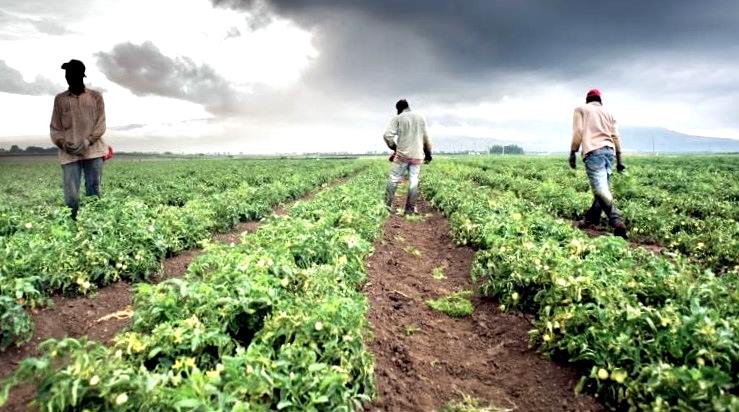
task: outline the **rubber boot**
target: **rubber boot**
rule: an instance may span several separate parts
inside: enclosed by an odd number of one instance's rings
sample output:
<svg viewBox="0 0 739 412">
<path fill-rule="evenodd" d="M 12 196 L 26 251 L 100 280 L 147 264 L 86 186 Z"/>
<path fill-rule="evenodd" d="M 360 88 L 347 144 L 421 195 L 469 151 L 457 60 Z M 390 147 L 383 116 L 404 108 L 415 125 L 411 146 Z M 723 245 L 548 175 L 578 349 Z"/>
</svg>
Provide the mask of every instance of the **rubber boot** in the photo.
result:
<svg viewBox="0 0 739 412">
<path fill-rule="evenodd" d="M 625 225 L 622 220 L 617 220 L 612 224 L 613 228 L 613 234 L 626 240 L 628 240 L 628 236 L 627 229 Z"/>
<path fill-rule="evenodd" d="M 577 227 L 581 229 L 585 229 L 597 226 L 600 224 L 600 217 L 602 212 L 602 208 L 599 201 L 597 197 L 595 197 L 590 208 L 586 213 L 584 219 L 577 222 Z"/>
</svg>

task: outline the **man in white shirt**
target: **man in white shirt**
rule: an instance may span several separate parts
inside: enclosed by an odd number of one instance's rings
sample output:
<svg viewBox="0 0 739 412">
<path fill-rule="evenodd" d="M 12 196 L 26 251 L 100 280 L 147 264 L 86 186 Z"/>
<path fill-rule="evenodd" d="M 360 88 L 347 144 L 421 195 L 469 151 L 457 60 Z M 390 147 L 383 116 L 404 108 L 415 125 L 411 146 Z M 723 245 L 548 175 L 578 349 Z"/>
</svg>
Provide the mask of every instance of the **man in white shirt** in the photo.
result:
<svg viewBox="0 0 739 412">
<path fill-rule="evenodd" d="M 408 194 L 405 209 L 406 214 L 415 214 L 415 206 L 418 194 L 418 187 L 421 163 L 428 163 L 432 160 L 431 149 L 431 143 L 426 130 L 425 120 L 418 114 L 411 112 L 408 102 L 403 99 L 396 103 L 397 116 L 392 119 L 384 134 L 384 139 L 389 148 L 394 152 L 390 159 L 392 163 L 385 199 L 388 209 L 392 209 L 392 202 L 398 185 L 407 173 L 409 182 Z"/>
<path fill-rule="evenodd" d="M 586 96 L 586 104 L 575 108 L 573 119 L 573 132 L 569 162 L 572 168 L 576 168 L 576 154 L 582 145 L 583 160 L 594 196 L 592 205 L 580 225 L 584 226 L 595 225 L 599 224 L 601 212 L 605 212 L 614 231 L 614 235 L 624 238 L 628 238 L 626 228 L 620 211 L 616 208 L 610 188 L 610 182 L 614 163 L 619 173 L 626 169 L 622 161 L 620 139 L 617 125 L 613 115 L 602 106 L 601 93 L 598 89 L 591 89 Z"/>
</svg>

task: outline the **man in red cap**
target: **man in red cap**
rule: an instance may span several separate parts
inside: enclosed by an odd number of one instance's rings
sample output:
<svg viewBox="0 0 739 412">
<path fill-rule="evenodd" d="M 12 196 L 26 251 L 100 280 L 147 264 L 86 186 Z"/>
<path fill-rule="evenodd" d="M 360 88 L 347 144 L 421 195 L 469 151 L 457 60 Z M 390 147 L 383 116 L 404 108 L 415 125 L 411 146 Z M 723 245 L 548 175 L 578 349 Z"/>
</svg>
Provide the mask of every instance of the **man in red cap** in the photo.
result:
<svg viewBox="0 0 739 412">
<path fill-rule="evenodd" d="M 601 93 L 598 89 L 591 89 L 586 96 L 586 104 L 578 107 L 574 110 L 573 125 L 573 134 L 569 162 L 572 169 L 576 168 L 576 154 L 582 145 L 582 154 L 587 176 L 590 182 L 594 196 L 593 202 L 580 226 L 598 225 L 601 213 L 605 212 L 614 231 L 614 235 L 627 239 L 627 231 L 620 211 L 616 208 L 610 188 L 610 181 L 614 164 L 619 173 L 626 169 L 622 161 L 620 139 L 616 122 L 613 116 L 602 106 Z"/>
<path fill-rule="evenodd" d="M 82 173 L 85 177 L 86 196 L 99 196 L 103 162 L 103 158 L 108 150 L 107 144 L 101 139 L 106 129 L 106 122 L 103 99 L 101 93 L 86 88 L 83 81 L 85 74 L 85 66 L 81 61 L 72 59 L 60 67 L 65 70 L 65 77 L 70 89 L 55 96 L 50 128 L 51 141 L 59 148 L 59 158 L 62 166 L 65 203 L 71 208 L 72 219 L 76 219 L 79 206 L 79 192 Z"/>
</svg>

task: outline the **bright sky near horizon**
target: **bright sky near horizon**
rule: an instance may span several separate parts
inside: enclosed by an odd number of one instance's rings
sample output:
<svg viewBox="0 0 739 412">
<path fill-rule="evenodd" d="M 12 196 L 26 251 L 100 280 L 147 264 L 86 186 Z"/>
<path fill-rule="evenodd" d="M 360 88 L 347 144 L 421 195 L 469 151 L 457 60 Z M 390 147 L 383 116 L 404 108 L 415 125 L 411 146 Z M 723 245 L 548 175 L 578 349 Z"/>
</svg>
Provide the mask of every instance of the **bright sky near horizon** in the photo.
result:
<svg viewBox="0 0 739 412">
<path fill-rule="evenodd" d="M 103 92 L 108 120 L 106 140 L 123 150 L 269 153 L 384 150 L 381 136 L 398 98 L 408 98 L 412 107 L 426 117 L 434 136 L 487 138 L 566 151 L 572 111 L 590 87 L 602 88 L 605 103 L 623 126 L 657 126 L 691 134 L 739 139 L 739 118 L 735 115 L 739 94 L 739 3 L 727 0 L 703 1 L 605 2 L 540 0 L 468 2 L 437 0 L 399 2 L 319 0 L 106 0 L 53 2 L 0 0 L 0 146 L 35 144 L 49 146 L 48 127 L 54 95 L 66 89 L 61 63 L 75 57 L 86 63 L 88 86 Z"/>
</svg>

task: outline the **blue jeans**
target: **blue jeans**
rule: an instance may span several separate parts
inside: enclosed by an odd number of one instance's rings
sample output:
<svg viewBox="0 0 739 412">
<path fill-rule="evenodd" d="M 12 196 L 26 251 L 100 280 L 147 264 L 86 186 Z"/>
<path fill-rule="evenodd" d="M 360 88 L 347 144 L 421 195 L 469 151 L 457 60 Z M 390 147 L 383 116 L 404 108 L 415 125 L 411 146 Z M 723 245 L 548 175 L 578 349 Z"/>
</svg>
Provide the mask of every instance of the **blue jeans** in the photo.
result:
<svg viewBox="0 0 739 412">
<path fill-rule="evenodd" d="M 610 181 L 616 161 L 614 149 L 606 146 L 587 153 L 584 158 L 585 170 L 590 182 L 594 197 L 593 203 L 586 215 L 586 220 L 592 223 L 597 223 L 600 219 L 601 212 L 605 212 L 611 226 L 615 223 L 622 222 L 622 216 L 620 211 L 616 208 L 610 188 Z"/>
<path fill-rule="evenodd" d="M 397 186 L 403 179 L 407 172 L 409 181 L 408 194 L 405 209 L 406 213 L 414 213 L 418 194 L 418 185 L 421 165 L 415 165 L 403 162 L 398 162 L 394 161 L 391 167 L 389 179 L 386 189 L 386 195 L 385 199 L 387 207 L 391 208 Z"/>
<path fill-rule="evenodd" d="M 100 196 L 100 184 L 102 176 L 103 162 L 102 158 L 82 160 L 67 164 L 62 164 L 63 176 L 64 199 L 66 204 L 71 210 L 72 218 L 76 219 L 79 207 L 80 195 L 79 193 L 82 173 L 85 177 L 85 187 L 87 196 Z"/>
</svg>

